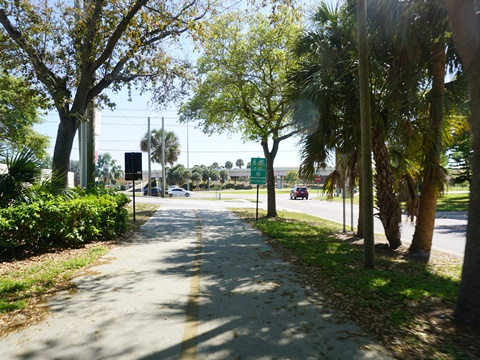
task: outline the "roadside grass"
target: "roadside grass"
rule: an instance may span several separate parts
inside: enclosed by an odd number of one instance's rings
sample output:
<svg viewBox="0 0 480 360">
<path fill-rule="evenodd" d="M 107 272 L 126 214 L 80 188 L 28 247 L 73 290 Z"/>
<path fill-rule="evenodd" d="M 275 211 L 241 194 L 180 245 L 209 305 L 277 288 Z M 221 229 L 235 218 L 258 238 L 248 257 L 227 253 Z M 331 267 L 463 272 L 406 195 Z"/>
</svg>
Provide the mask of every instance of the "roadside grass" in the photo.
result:
<svg viewBox="0 0 480 360">
<path fill-rule="evenodd" d="M 335 223 L 303 214 L 280 212 L 278 217 L 274 219 L 262 217 L 255 223 L 255 209 L 234 209 L 236 213 L 263 232 L 286 259 L 300 265 L 303 271 L 307 272 L 311 280 L 335 307 L 339 307 L 360 324 L 379 338 L 401 358 L 414 358 L 423 359 L 474 358 L 470 350 L 472 339 L 455 327 L 451 314 L 458 292 L 461 268 L 461 259 L 443 258 L 441 254 L 436 258 L 432 257 L 429 263 L 416 259 L 407 258 L 404 251 L 391 251 L 382 246 L 376 246 L 376 269 L 365 269 L 363 265 L 364 257 L 362 244 L 350 234 L 349 236 L 339 234 L 341 227 Z M 475 351 L 480 351 L 478 332 L 473 332 L 477 348 Z M 262 210 L 261 217 L 266 214 Z"/>
<path fill-rule="evenodd" d="M 459 194 L 447 194 L 440 196 L 437 201 L 437 211 L 449 212 L 454 211 L 468 211 L 469 199 L 469 193 L 461 193 Z"/>
<path fill-rule="evenodd" d="M 437 200 L 437 212 L 445 212 L 466 211 L 468 210 L 469 198 L 469 193 L 446 193 L 446 194 L 439 196 Z M 317 192 L 310 191 L 310 198 L 314 200 L 321 201 L 327 201 L 342 202 L 344 198 L 340 197 L 327 198 L 327 195 L 322 195 L 322 191 L 317 197 Z M 354 204 L 359 204 L 359 196 L 355 195 L 353 200 Z M 351 198 L 346 198 L 345 201 L 348 207 L 350 206 Z M 404 202 L 401 207 L 405 207 Z"/>
<path fill-rule="evenodd" d="M 0 275 L 0 313 L 25 308 L 29 299 L 46 294 L 58 285 L 73 277 L 78 270 L 86 267 L 105 254 L 109 250 L 103 246 L 95 246 L 87 251 L 69 259 L 47 260 L 28 266 L 23 267 L 17 270 L 7 272 Z"/>
<path fill-rule="evenodd" d="M 32 302 L 36 303 L 40 299 L 61 288 L 82 270 L 93 264 L 100 258 L 107 253 L 111 244 L 121 239 L 107 242 L 97 242 L 79 249 L 50 249 L 44 253 L 35 253 L 29 258 L 16 261 L 4 262 L 0 267 L 0 314 L 12 312 L 24 309 Z M 131 202 L 127 207 L 129 214 L 130 232 L 136 232 L 154 213 L 158 209 L 158 205 L 150 204 L 136 204 L 136 221 L 133 223 L 133 208 Z"/>
</svg>

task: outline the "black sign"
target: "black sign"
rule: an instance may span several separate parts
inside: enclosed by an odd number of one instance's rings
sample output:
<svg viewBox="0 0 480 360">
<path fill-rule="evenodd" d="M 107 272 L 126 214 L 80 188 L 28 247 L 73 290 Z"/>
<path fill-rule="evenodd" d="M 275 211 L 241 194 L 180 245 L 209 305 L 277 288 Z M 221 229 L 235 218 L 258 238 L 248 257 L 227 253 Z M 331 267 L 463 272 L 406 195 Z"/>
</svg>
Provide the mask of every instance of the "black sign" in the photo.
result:
<svg viewBox="0 0 480 360">
<path fill-rule="evenodd" d="M 137 180 L 142 179 L 142 153 L 137 153 L 131 152 L 133 153 L 125 153 L 125 180 Z"/>
</svg>

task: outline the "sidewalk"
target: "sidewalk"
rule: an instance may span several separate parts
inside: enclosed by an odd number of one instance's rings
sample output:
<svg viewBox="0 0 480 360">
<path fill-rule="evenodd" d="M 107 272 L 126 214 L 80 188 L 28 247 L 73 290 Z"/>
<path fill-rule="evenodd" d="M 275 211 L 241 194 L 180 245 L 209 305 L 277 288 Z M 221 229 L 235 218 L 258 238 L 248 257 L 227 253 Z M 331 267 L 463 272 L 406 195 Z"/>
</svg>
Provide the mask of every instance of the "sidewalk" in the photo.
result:
<svg viewBox="0 0 480 360">
<path fill-rule="evenodd" d="M 112 250 L 105 258 L 104 263 L 94 268 L 86 275 L 75 279 L 78 289 L 75 293 L 61 293 L 50 302 L 52 313 L 44 322 L 0 339 L 1 359 L 247 359 L 391 359 L 388 353 L 341 314 L 323 305 L 322 296 L 310 288 L 308 278 L 294 272 L 292 267 L 281 260 L 272 249 L 265 244 L 261 235 L 227 210 L 168 209 L 164 207 L 143 227 L 143 231 L 130 243 Z"/>
</svg>

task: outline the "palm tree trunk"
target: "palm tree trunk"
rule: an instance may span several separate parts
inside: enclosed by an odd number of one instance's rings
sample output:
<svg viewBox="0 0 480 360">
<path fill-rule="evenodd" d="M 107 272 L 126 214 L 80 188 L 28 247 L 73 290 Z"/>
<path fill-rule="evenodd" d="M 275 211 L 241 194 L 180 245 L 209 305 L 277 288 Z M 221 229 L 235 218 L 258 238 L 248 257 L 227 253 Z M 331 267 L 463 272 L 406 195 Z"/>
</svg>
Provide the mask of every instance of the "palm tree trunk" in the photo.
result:
<svg viewBox="0 0 480 360">
<path fill-rule="evenodd" d="M 399 202 L 395 194 L 394 189 L 395 181 L 389 160 L 389 156 L 388 152 L 381 129 L 374 127 L 372 133 L 372 149 L 374 157 L 376 172 L 374 176 L 376 187 L 376 201 L 379 213 L 379 217 L 382 223 L 390 248 L 395 249 L 401 245 L 400 225 L 401 221 L 401 210 Z"/>
<path fill-rule="evenodd" d="M 429 257 L 432 245 L 433 234 L 435 223 L 437 196 L 440 189 L 443 183 L 443 172 L 440 165 L 441 141 L 443 122 L 444 84 L 446 60 L 445 42 L 440 40 L 434 46 L 432 53 L 433 62 L 431 67 L 432 75 L 432 87 L 431 94 L 429 122 L 428 131 L 424 138 L 424 142 L 428 147 L 425 158 L 424 163 L 423 181 L 418 213 L 415 230 L 409 252 L 423 255 Z"/>
<path fill-rule="evenodd" d="M 480 192 L 480 62 L 477 61 L 476 64 L 472 64 L 469 73 L 469 78 L 472 79 L 469 84 L 471 104 L 471 122 L 473 134 L 472 145 L 474 149 L 472 163 L 472 180 L 470 188 L 470 197 L 469 204 L 465 254 L 460 287 L 458 299 L 454 313 L 455 317 L 471 323 L 477 327 L 480 327 L 480 226 Z"/>
<path fill-rule="evenodd" d="M 470 196 L 465 254 L 459 293 L 454 315 L 458 319 L 472 323 L 475 327 L 480 327 L 480 210 L 480 161 L 480 63 L 477 58 L 480 53 L 480 19 L 477 13 L 475 0 L 465 0 L 461 1 L 447 0 L 445 2 L 448 14 L 449 22 L 457 48 L 462 59 L 469 81 L 469 87 L 471 110 L 470 122 L 473 135 L 472 145 L 473 149 L 472 170 L 472 179 L 470 189 Z"/>
</svg>

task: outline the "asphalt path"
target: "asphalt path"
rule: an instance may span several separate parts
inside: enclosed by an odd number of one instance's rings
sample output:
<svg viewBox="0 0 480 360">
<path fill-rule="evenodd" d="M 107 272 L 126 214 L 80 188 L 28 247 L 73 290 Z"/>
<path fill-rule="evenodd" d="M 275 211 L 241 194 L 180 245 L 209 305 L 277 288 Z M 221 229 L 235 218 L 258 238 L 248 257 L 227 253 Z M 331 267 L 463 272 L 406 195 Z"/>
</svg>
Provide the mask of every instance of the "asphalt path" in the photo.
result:
<svg viewBox="0 0 480 360">
<path fill-rule="evenodd" d="M 244 359 L 248 360 L 289 359 L 392 359 L 391 354 L 342 314 L 326 305 L 322 296 L 310 283 L 308 277 L 296 271 L 294 266 L 283 261 L 258 231 L 224 208 L 227 202 L 186 199 L 164 199 L 138 198 L 142 202 L 160 202 L 162 206 L 129 243 L 112 249 L 100 264 L 74 280 L 77 286 L 76 290 L 61 292 L 46 305 L 53 311 L 44 321 L 0 339 L 1 358 L 7 360 L 35 359 L 64 359 L 69 360 L 92 359 Z M 239 200 L 232 203 L 237 206 L 249 203 Z"/>
</svg>

